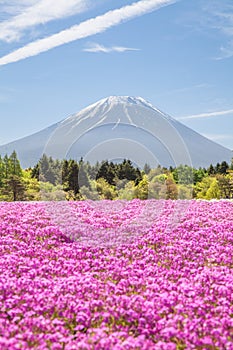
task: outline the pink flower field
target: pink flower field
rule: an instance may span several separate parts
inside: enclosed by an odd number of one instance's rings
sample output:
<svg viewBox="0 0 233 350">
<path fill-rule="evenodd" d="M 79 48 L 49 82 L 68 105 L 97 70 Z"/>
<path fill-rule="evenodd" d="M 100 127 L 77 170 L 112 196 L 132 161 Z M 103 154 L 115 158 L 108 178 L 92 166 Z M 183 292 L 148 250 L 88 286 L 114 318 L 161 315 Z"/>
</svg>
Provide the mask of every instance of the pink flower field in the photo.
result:
<svg viewBox="0 0 233 350">
<path fill-rule="evenodd" d="M 132 201 L 101 201 L 97 202 L 85 201 L 78 202 L 0 203 L 0 232 L 1 236 L 0 279 L 0 350 L 17 349 L 141 349 L 173 350 L 190 349 L 233 349 L 233 201 L 196 201 L 134 200 Z"/>
</svg>

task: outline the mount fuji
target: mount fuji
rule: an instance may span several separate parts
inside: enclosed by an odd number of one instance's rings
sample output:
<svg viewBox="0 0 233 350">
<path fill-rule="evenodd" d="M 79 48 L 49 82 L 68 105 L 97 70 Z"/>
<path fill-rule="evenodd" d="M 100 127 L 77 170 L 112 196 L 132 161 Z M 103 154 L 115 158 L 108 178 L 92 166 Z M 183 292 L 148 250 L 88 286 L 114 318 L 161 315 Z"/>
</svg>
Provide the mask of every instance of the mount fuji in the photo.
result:
<svg viewBox="0 0 233 350">
<path fill-rule="evenodd" d="M 10 154 L 15 150 L 24 168 L 34 166 L 43 153 L 57 159 L 84 159 L 92 163 L 107 159 L 113 161 L 121 160 L 125 158 L 130 159 L 141 168 L 146 162 L 152 166 L 177 166 L 181 164 L 185 164 L 195 167 L 204 167 L 224 161 L 230 162 L 233 155 L 232 151 L 204 137 L 156 108 L 141 97 L 117 96 L 111 96 L 95 103 L 75 114 L 49 127 L 31 135 L 7 144 L 0 146 L 0 155 Z"/>
</svg>

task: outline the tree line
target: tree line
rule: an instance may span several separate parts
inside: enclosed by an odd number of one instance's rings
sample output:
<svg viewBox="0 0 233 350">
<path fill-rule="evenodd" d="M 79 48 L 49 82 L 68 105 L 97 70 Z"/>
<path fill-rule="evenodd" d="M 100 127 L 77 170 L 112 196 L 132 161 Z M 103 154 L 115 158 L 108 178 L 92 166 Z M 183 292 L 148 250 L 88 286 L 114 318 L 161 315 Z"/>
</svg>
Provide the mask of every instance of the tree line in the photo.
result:
<svg viewBox="0 0 233 350">
<path fill-rule="evenodd" d="M 224 161 L 215 165 L 211 164 L 208 168 L 200 168 L 196 169 L 186 165 L 182 165 L 168 168 L 159 166 L 152 168 L 147 164 L 141 169 L 134 165 L 130 160 L 126 159 L 119 163 L 108 161 L 98 162 L 94 165 L 84 161 L 82 158 L 78 161 L 72 159 L 68 160 L 56 160 L 44 154 L 34 167 L 27 169 L 22 169 L 20 162 L 15 151 L 9 156 L 0 157 L 0 201 L 72 200 L 129 199 L 138 198 L 142 199 L 153 198 L 158 199 L 162 198 L 167 199 L 189 199 L 193 198 L 204 199 L 208 199 L 233 198 L 233 158 L 231 164 Z"/>
</svg>

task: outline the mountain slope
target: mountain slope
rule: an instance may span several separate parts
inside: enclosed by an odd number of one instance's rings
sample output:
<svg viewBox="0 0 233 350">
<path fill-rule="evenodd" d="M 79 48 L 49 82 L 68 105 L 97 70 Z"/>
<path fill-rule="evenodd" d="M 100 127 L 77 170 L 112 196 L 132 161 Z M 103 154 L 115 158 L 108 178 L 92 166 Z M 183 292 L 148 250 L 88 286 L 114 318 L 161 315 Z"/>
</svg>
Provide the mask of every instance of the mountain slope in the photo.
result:
<svg viewBox="0 0 233 350">
<path fill-rule="evenodd" d="M 60 159 L 67 158 L 81 159 L 81 157 L 94 163 L 106 159 L 113 160 L 129 158 L 141 167 L 147 162 L 153 166 L 160 164 L 164 166 L 184 164 L 197 167 L 206 166 L 225 160 L 229 162 L 233 156 L 231 151 L 204 137 L 157 109 L 140 97 L 116 96 L 110 96 L 91 105 L 74 115 L 37 133 L 0 147 L 0 154 L 11 153 L 15 148 L 23 167 L 33 166 L 43 153 Z"/>
</svg>

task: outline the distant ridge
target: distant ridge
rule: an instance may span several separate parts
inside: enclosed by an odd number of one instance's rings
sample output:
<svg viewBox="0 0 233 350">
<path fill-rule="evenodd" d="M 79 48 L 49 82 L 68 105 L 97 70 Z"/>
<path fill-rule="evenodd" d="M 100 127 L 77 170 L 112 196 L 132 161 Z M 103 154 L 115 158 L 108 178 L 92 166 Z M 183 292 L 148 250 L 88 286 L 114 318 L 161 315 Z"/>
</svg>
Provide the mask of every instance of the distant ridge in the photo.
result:
<svg viewBox="0 0 233 350">
<path fill-rule="evenodd" d="M 226 148 L 204 137 L 156 108 L 141 97 L 121 96 L 109 96 L 85 108 L 79 112 L 43 130 L 31 135 L 7 144 L 0 147 L 0 155 L 9 154 L 15 149 L 24 168 L 34 166 L 43 153 L 56 158 L 71 158 L 78 159 L 83 158 L 92 162 L 108 159 L 111 160 L 129 158 L 142 167 L 146 162 L 154 166 L 159 164 L 163 166 L 176 166 L 180 164 L 186 164 L 196 167 L 204 167 L 224 161 L 230 162 L 233 152 Z"/>
</svg>

